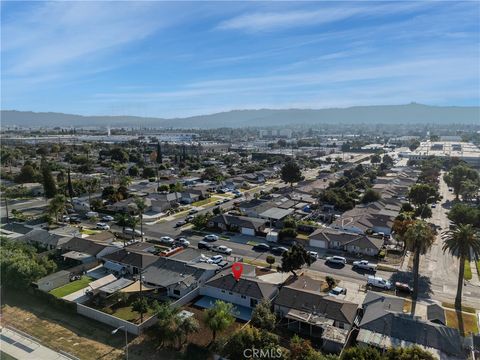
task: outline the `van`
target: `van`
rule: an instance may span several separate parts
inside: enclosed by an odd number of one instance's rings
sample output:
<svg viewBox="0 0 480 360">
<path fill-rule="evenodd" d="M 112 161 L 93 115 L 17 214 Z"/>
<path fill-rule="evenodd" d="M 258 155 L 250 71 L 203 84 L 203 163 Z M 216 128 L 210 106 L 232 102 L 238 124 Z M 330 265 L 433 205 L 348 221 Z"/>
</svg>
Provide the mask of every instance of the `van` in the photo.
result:
<svg viewBox="0 0 480 360">
<path fill-rule="evenodd" d="M 392 288 L 392 284 L 391 282 L 380 277 L 372 276 L 368 276 L 367 281 L 367 286 L 371 286 L 384 289 L 386 290 L 390 290 Z"/>
</svg>

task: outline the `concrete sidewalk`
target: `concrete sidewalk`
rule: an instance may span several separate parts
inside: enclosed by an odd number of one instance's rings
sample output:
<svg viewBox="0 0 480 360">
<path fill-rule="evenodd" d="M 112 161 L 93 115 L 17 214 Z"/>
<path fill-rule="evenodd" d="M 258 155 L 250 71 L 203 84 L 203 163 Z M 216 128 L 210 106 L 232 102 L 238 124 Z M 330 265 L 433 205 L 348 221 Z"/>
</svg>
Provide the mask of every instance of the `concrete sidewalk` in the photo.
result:
<svg viewBox="0 0 480 360">
<path fill-rule="evenodd" d="M 72 356 L 68 356 L 52 350 L 42 345 L 32 337 L 21 333 L 19 331 L 4 327 L 1 329 L 0 340 L 1 350 L 19 360 L 36 360 L 40 359 L 45 360 L 75 360 L 76 358 Z"/>
</svg>

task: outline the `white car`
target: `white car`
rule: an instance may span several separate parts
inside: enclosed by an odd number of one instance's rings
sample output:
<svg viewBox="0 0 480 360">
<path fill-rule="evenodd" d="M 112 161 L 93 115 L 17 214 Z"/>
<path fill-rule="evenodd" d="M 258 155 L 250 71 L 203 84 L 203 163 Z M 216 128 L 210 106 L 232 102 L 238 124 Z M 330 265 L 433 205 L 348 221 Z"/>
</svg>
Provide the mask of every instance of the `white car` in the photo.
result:
<svg viewBox="0 0 480 360">
<path fill-rule="evenodd" d="M 86 213 L 85 216 L 86 218 L 90 218 L 97 217 L 99 216 L 98 212 L 90 211 Z"/>
<path fill-rule="evenodd" d="M 214 234 L 209 234 L 210 235 L 206 235 L 204 238 L 205 241 L 213 242 L 218 240 L 220 238 L 216 235 Z"/>
<path fill-rule="evenodd" d="M 381 288 L 386 290 L 390 290 L 392 288 L 392 284 L 391 282 L 380 277 L 370 276 L 368 276 L 367 282 L 367 286 L 371 286 Z"/>
<path fill-rule="evenodd" d="M 190 242 L 185 238 L 181 237 L 183 238 L 179 238 L 175 240 L 175 242 L 176 244 L 186 248 L 190 246 Z"/>
<path fill-rule="evenodd" d="M 132 236 L 130 235 L 141 236 L 145 234 L 143 233 L 139 230 L 135 230 L 135 231 L 131 228 L 127 228 L 129 227 L 125 228 L 124 233 L 125 235 L 129 235 Z"/>
<path fill-rule="evenodd" d="M 218 205 L 220 205 L 224 202 L 222 200 L 218 200 L 218 202 L 217 200 L 215 204 Z"/>
<path fill-rule="evenodd" d="M 342 264 L 345 265 L 347 261 L 346 262 L 346 258 L 339 256 L 331 256 L 326 258 L 326 263 Z"/>
<path fill-rule="evenodd" d="M 96 229 L 105 230 L 110 230 L 110 226 L 109 225 L 105 223 L 100 222 L 96 224 Z"/>
<path fill-rule="evenodd" d="M 366 260 L 361 260 L 359 261 L 354 261 L 352 267 L 355 268 L 362 269 L 375 272 L 377 268 L 377 265 L 375 264 L 370 263 Z"/>
<path fill-rule="evenodd" d="M 114 217 L 109 215 L 106 215 L 102 217 L 102 220 L 105 221 L 113 221 L 114 219 Z"/>
<path fill-rule="evenodd" d="M 318 253 L 313 251 L 307 251 L 308 254 L 314 262 L 316 260 L 318 259 Z"/>
<path fill-rule="evenodd" d="M 221 245 L 219 246 L 214 248 L 213 250 L 217 252 L 229 255 L 232 253 L 232 249 L 227 247 L 228 246 Z"/>
<path fill-rule="evenodd" d="M 212 256 L 210 259 L 209 258 L 206 262 L 210 264 L 218 264 L 223 261 L 223 256 L 221 255 L 216 255 Z"/>
<path fill-rule="evenodd" d="M 172 245 L 174 244 L 175 240 L 172 238 L 168 236 L 164 236 L 160 238 L 160 241 L 165 244 Z"/>
</svg>

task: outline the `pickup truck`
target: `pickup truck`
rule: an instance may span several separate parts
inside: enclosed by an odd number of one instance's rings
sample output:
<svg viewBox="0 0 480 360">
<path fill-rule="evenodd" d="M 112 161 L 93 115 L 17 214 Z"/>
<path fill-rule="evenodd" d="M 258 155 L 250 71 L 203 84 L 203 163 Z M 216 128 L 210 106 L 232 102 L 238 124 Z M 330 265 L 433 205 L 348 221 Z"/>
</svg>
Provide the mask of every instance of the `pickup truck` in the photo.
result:
<svg viewBox="0 0 480 360">
<path fill-rule="evenodd" d="M 355 268 L 366 270 L 370 271 L 375 272 L 377 268 L 377 265 L 375 264 L 370 263 L 366 260 L 362 260 L 358 261 L 354 261 L 352 267 Z"/>
<path fill-rule="evenodd" d="M 232 253 L 232 249 L 227 247 L 223 245 L 219 245 L 221 246 L 213 246 L 212 249 L 213 251 L 229 255 Z"/>
</svg>

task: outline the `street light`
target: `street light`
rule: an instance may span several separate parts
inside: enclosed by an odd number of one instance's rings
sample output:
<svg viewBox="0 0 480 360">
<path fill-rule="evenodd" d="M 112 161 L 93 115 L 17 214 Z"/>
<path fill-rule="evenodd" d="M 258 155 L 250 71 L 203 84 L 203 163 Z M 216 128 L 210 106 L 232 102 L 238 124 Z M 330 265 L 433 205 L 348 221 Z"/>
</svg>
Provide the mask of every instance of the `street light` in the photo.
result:
<svg viewBox="0 0 480 360">
<path fill-rule="evenodd" d="M 128 360 L 128 339 L 127 330 L 126 326 L 120 326 L 111 332 L 112 334 L 116 334 L 119 330 L 123 328 L 125 332 L 125 356 L 126 360 Z"/>
</svg>

